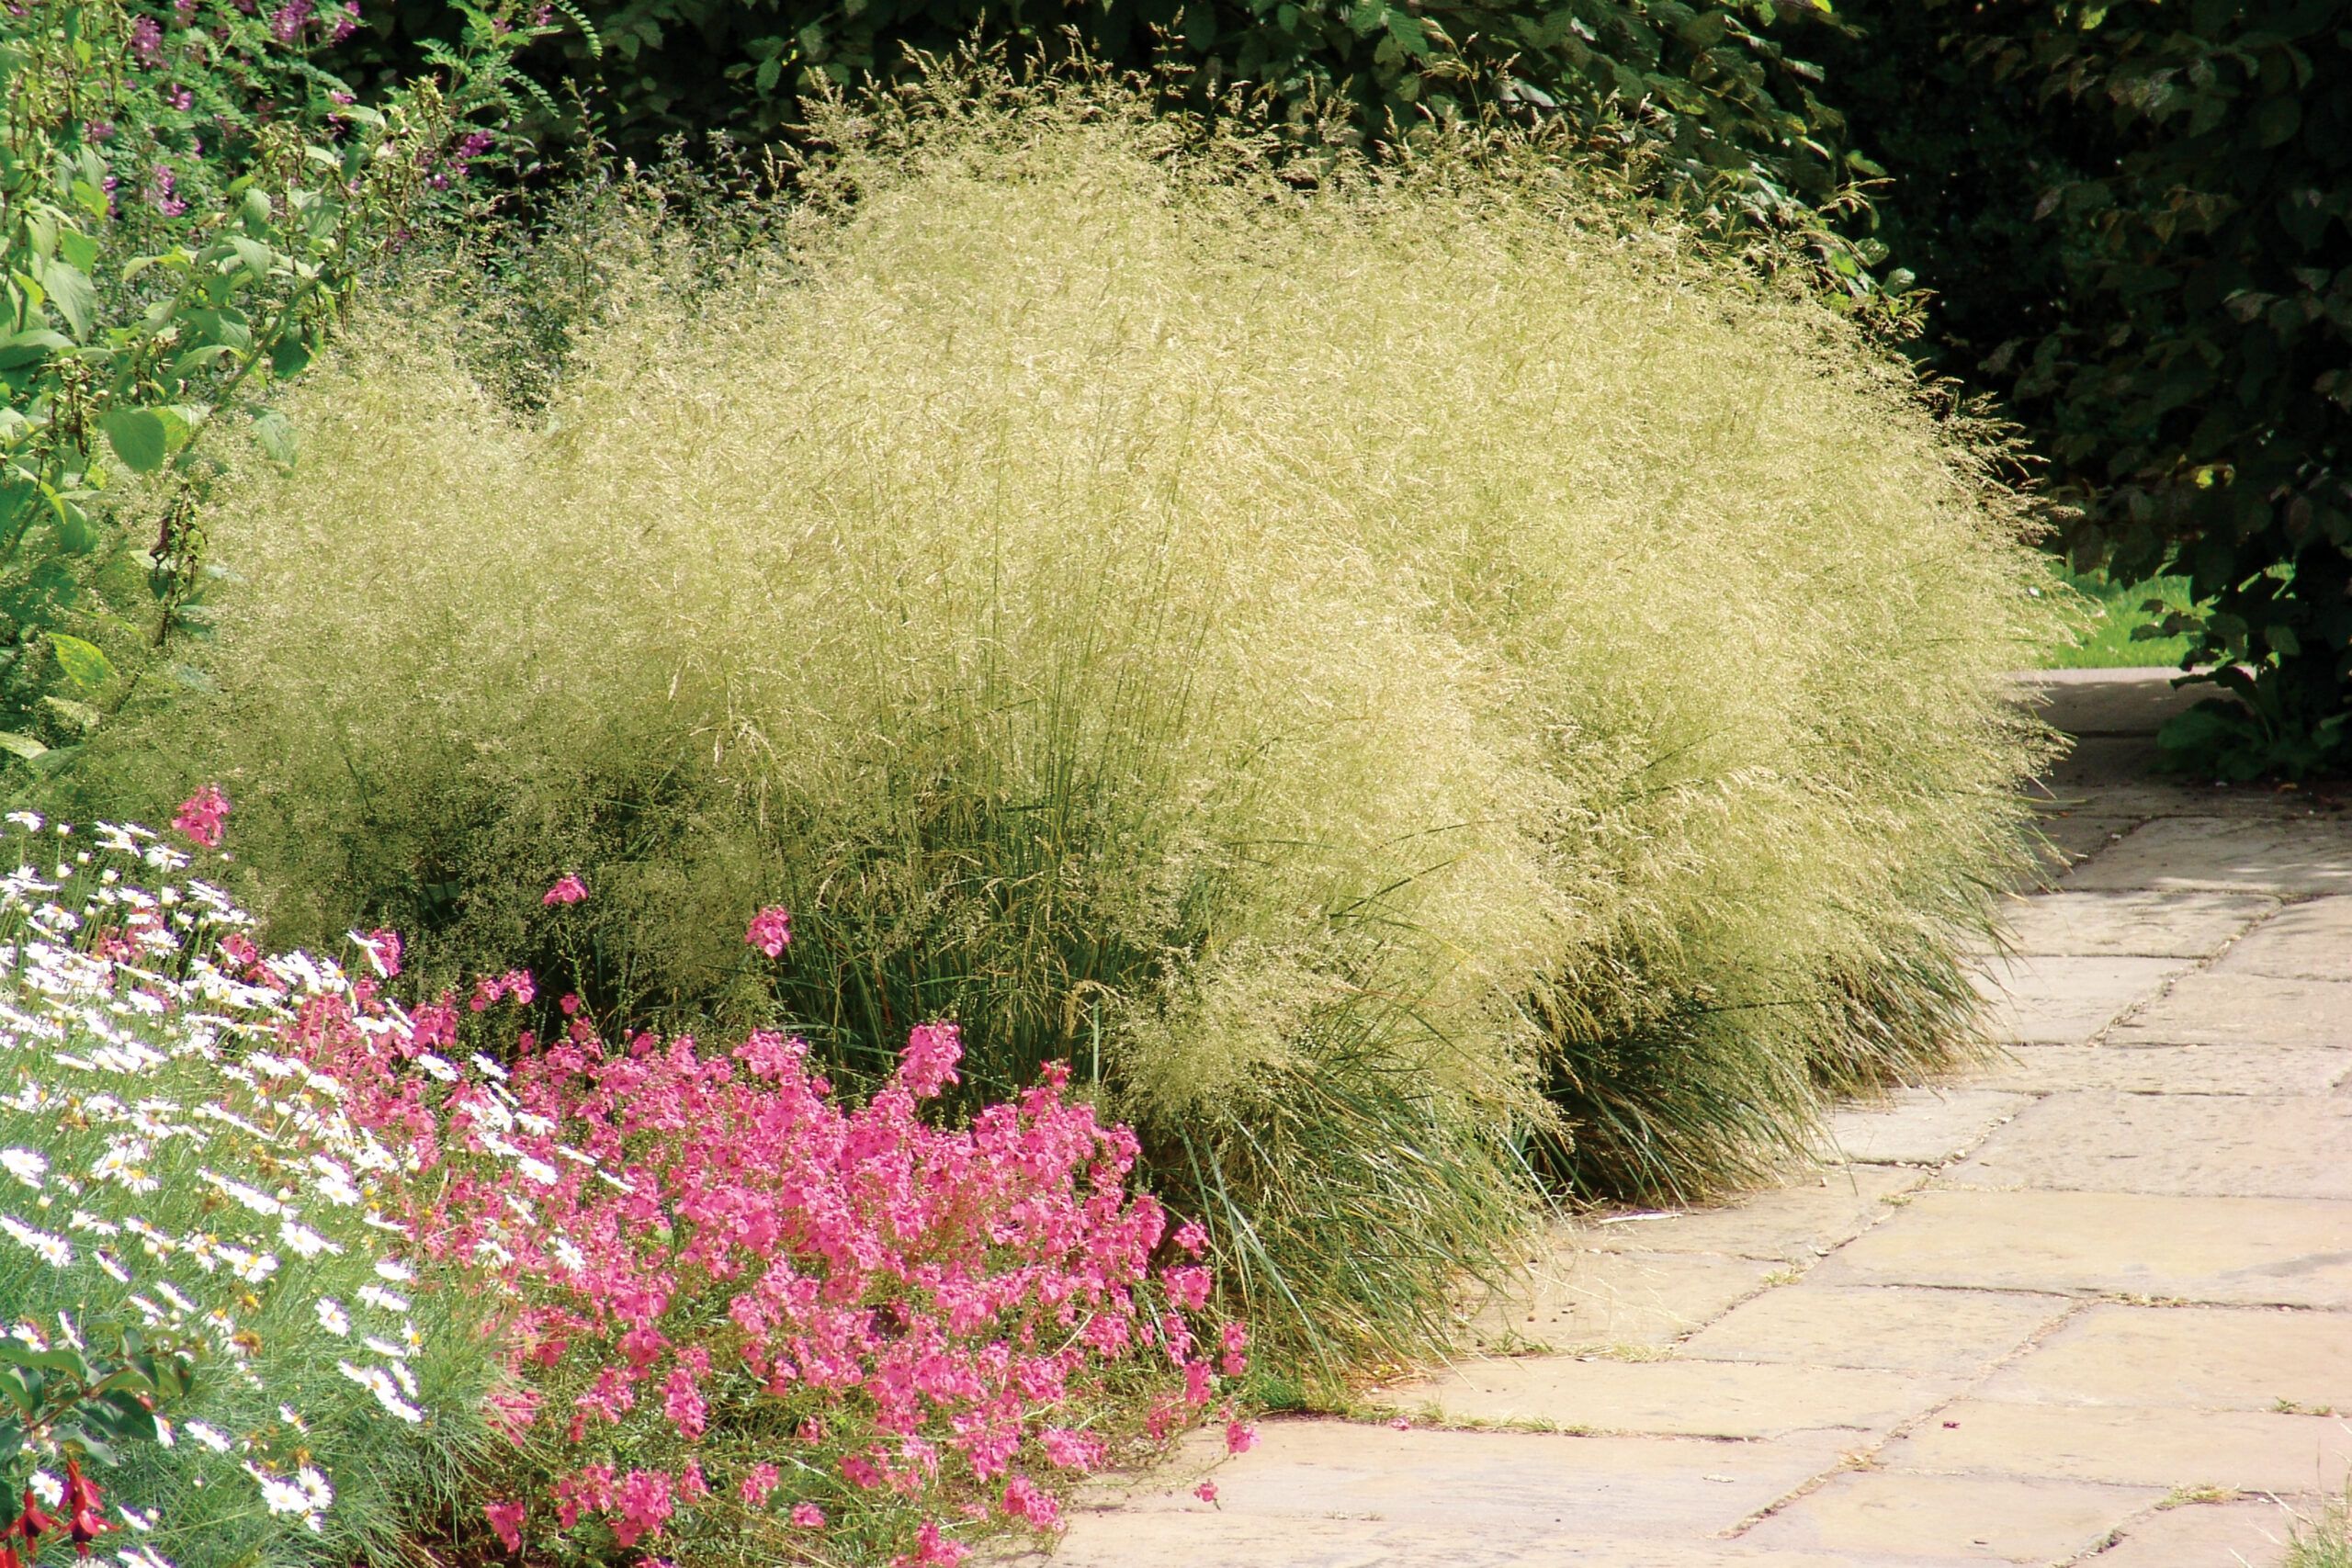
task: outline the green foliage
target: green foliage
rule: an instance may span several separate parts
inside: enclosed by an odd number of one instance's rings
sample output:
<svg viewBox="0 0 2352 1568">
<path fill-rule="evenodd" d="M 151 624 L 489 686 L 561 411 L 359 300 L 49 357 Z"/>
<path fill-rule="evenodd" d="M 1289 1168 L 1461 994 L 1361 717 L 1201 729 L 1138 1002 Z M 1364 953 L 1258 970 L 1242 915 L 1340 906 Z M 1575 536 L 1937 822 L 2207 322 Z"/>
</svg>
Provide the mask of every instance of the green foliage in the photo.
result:
<svg viewBox="0 0 2352 1568">
<path fill-rule="evenodd" d="M 362 272 L 410 225 L 421 223 L 492 139 L 475 123 L 516 109 L 511 54 L 537 32 L 465 6 L 455 12 L 458 46 L 436 53 L 437 72 L 370 107 L 311 62 L 342 12 L 264 15 L 222 0 L 190 6 L 30 0 L 0 23 L 0 263 L 6 276 L 0 375 L 8 400 L 0 417 L 0 747 L 27 763 L 51 767 L 149 671 L 170 680 L 167 643 L 206 632 L 198 491 L 210 470 L 198 450 L 209 430 L 244 421 L 280 452 L 291 451 L 288 427 L 270 404 L 273 388 L 308 365 Z"/>
<path fill-rule="evenodd" d="M 1829 151 L 1840 120 L 1815 93 L 1821 76 L 1806 51 L 1837 26 L 1826 0 L 1579 0 L 1501 6 L 1359 0 L 1135 0 L 994 7 L 970 0 L 895 0 L 843 6 L 801 0 L 582 0 L 583 28 L 535 68 L 595 86 L 598 129 L 643 159 L 667 136 L 718 131 L 756 145 L 792 135 L 803 94 L 881 79 L 920 78 L 911 51 L 945 55 L 972 40 L 1163 73 L 1175 96 L 1203 106 L 1236 82 L 1261 88 L 1295 126 L 1351 136 L 1507 107 L 1531 116 L 1555 111 L 1648 150 L 1680 197 L 1803 221 L 1870 167 Z M 447 0 L 400 0 L 370 10 L 376 43 L 360 53 L 370 62 L 398 62 L 414 39 L 440 37 L 450 25 Z"/>
<path fill-rule="evenodd" d="M 2187 636 L 2164 633 L 2165 619 L 2190 611 L 2188 580 L 2163 576 L 2140 584 L 2120 584 L 2098 573 L 2077 573 L 2063 570 L 2054 573 L 2050 591 L 2078 612 L 2083 619 L 2073 640 L 2052 650 L 2045 668 L 2107 668 L 2183 667 L 2191 645 Z"/>
<path fill-rule="evenodd" d="M 1914 1073 L 1961 1048 L 1973 999 L 1953 954 L 2021 853 L 2019 783 L 2041 751 L 1999 675 L 2033 661 L 2047 600 L 1988 441 L 1814 300 L 1766 286 L 1524 134 L 1463 132 L 1394 165 L 1287 160 L 1278 136 L 1213 129 L 1096 80 L 1013 83 L 984 71 L 880 100 L 809 107 L 825 146 L 726 265 L 629 220 L 548 378 L 510 375 L 528 332 L 504 306 L 488 387 L 462 369 L 471 318 L 379 320 L 293 402 L 308 445 L 293 476 L 251 462 L 236 503 L 203 514 L 234 571 L 205 692 L 143 704 L 64 784 L 94 810 L 151 809 L 190 778 L 220 777 L 239 800 L 240 855 L 285 938 L 397 924 L 425 970 L 582 964 L 594 1001 L 791 1022 L 853 1080 L 876 1073 L 914 1020 L 959 1020 L 970 1093 L 996 1092 L 1059 1057 L 1143 1135 L 1155 1185 L 1213 1224 L 1250 1318 L 1293 1365 L 1393 1357 L 1441 1339 L 1449 1285 L 1492 1264 L 1547 1169 L 1575 1189 L 1696 1191 L 1754 1174 L 1804 1141 L 1826 1088 Z M 770 902 L 792 908 L 793 943 L 774 964 L 745 946 L 745 920 Z M 538 894 L 572 871 L 589 899 L 545 910 Z"/>
<path fill-rule="evenodd" d="M 2184 716 L 2167 739 L 2190 765 L 2232 776 L 2343 767 L 2352 761 L 2352 492 L 2346 464 L 2352 412 L 2352 38 L 2334 0 L 2132 0 L 1971 7 L 1945 0 L 1924 6 L 1873 6 L 1852 51 L 1858 70 L 1839 96 L 1862 140 L 1896 175 L 1881 206 L 1882 231 L 1900 259 L 1943 296 L 1937 310 L 1950 364 L 2000 386 L 2052 464 L 2053 493 L 2076 510 L 2064 539 L 2075 563 L 2130 583 L 2169 573 L 2187 579 L 2195 603 L 2160 623 L 2245 706 Z"/>
<path fill-rule="evenodd" d="M 196 1354 L 168 1335 L 153 1345 L 138 1325 L 110 1317 L 86 1317 L 76 1326 L 81 1342 L 38 1345 L 15 1336 L 0 1337 L 0 1541 L 20 1529 L 21 1505 L 38 1459 L 69 1460 L 78 1466 L 110 1467 L 120 1462 L 119 1450 L 158 1441 L 157 1409 L 182 1409 L 196 1390 Z"/>
<path fill-rule="evenodd" d="M 2296 1520 L 2281 1568 L 2352 1568 L 2352 1489 L 2343 1498 L 2329 1497 L 2316 1516 Z"/>
</svg>

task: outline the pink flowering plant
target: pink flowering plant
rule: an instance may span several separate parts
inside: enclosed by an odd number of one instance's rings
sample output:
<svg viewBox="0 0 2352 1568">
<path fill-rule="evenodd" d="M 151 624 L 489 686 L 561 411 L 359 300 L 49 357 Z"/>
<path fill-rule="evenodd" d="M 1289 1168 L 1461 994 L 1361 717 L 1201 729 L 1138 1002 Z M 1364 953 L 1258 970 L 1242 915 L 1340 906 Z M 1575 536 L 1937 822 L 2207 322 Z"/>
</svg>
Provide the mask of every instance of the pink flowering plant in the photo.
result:
<svg viewBox="0 0 2352 1568">
<path fill-rule="evenodd" d="M 483 1009 L 448 998 L 405 1013 L 384 1003 L 311 1005 L 286 1043 L 310 1068 L 370 1086 L 349 1102 L 361 1123 L 411 1142 L 411 1226 L 435 1257 L 477 1269 L 503 1302 L 509 1390 L 495 1406 L 516 1447 L 504 1486 L 481 1511 L 494 1550 L 567 1560 L 650 1557 L 956 1562 L 977 1534 L 1056 1529 L 1067 1483 L 1203 1417 L 1245 1366 L 1246 1334 L 1235 1323 L 1212 1329 L 1203 1235 L 1130 1187 L 1136 1139 L 1069 1098 L 1063 1070 L 960 1127 L 934 1127 L 920 1112 L 956 1077 L 962 1045 L 952 1023 L 917 1027 L 890 1081 L 860 1106 L 843 1105 L 797 1038 L 763 1029 L 727 1051 L 647 1033 L 608 1043 L 577 1010 L 556 1039 L 492 1032 L 516 976 Z"/>
<path fill-rule="evenodd" d="M 106 1495 L 124 1568 L 199 1568 L 242 1551 L 285 1562 L 382 1560 L 404 1532 L 455 1556 L 562 1562 L 763 1561 L 956 1562 L 986 1534 L 1054 1531 L 1069 1483 L 1214 1416 L 1236 1452 L 1250 1443 L 1227 1392 L 1246 1367 L 1247 1332 L 1213 1317 L 1205 1235 L 1132 1186 L 1136 1139 L 1070 1097 L 1064 1069 L 956 1125 L 937 1115 L 964 1056 L 953 1022 L 913 1028 L 888 1080 L 859 1104 L 839 1096 L 797 1037 L 763 1028 L 719 1050 L 682 1036 L 605 1035 L 568 993 L 551 1038 L 533 1032 L 539 987 L 518 969 L 404 1007 L 399 936 L 355 931 L 355 965 L 261 950 L 247 918 L 208 882 L 175 875 L 227 836 L 232 803 L 209 784 L 182 803 L 169 838 L 108 827 L 48 872 L 28 863 L 0 892 L 26 931 L 0 983 L 0 1131 L 21 1205 L 0 1205 L 0 1280 L 35 1310 L 14 1331 L 28 1354 L 78 1348 L 101 1312 L 187 1354 L 189 1374 L 121 1407 L 131 1462 Z M 55 1416 L 20 1454 L 60 1473 L 85 1460 Z M 781 908 L 750 916 L 749 945 L 789 940 Z M 65 851 L 73 836 L 24 817 L 27 840 Z M 567 874 L 557 905 L 590 897 Z"/>
</svg>

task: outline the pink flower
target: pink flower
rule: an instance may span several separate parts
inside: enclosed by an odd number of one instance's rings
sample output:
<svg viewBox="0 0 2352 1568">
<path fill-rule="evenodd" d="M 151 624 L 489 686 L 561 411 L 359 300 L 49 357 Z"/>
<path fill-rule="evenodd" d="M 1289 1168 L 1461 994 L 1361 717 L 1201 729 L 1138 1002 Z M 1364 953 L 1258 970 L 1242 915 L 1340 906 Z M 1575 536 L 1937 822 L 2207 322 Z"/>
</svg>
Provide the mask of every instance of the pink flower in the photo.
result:
<svg viewBox="0 0 2352 1568">
<path fill-rule="evenodd" d="M 1204 1480 L 1193 1489 L 1193 1495 L 1204 1503 L 1216 1504 L 1218 1499 L 1218 1489 L 1213 1481 Z"/>
<path fill-rule="evenodd" d="M 566 874 L 550 887 L 543 897 L 543 907 L 576 904 L 585 899 L 588 895 L 583 881 L 575 874 Z"/>
<path fill-rule="evenodd" d="M 1239 1377 L 1246 1371 L 1248 1363 L 1247 1353 L 1250 1335 L 1245 1325 L 1238 1321 L 1229 1321 L 1222 1326 L 1220 1333 L 1223 1353 L 1219 1368 L 1227 1377 Z"/>
<path fill-rule="evenodd" d="M 1163 1278 L 1170 1299 L 1185 1309 L 1197 1310 L 1206 1303 L 1211 1286 L 1211 1280 L 1207 1269 L 1197 1266 L 1184 1266 L 1168 1270 Z"/>
<path fill-rule="evenodd" d="M 782 1078 L 793 1070 L 804 1057 L 807 1048 L 803 1042 L 788 1038 L 775 1031 L 753 1031 L 734 1054 L 756 1077 L 771 1081 Z"/>
<path fill-rule="evenodd" d="M 947 1022 L 917 1026 L 910 1032 L 908 1044 L 901 1053 L 900 1081 L 917 1100 L 936 1096 L 946 1084 L 961 1081 L 955 1068 L 962 1055 L 958 1025 Z"/>
<path fill-rule="evenodd" d="M 1099 1468 L 1104 1461 L 1106 1451 L 1100 1438 L 1059 1427 L 1047 1427 L 1039 1433 L 1039 1441 L 1049 1461 L 1058 1468 L 1084 1472 Z"/>
<path fill-rule="evenodd" d="M 1387 1424 L 1391 1429 L 1398 1431 L 1408 1431 L 1411 1429 L 1411 1421 L 1406 1417 L 1399 1416 L 1390 1420 Z"/>
<path fill-rule="evenodd" d="M 1007 1483 L 1001 1503 L 1008 1517 L 1021 1518 L 1038 1529 L 1053 1529 L 1059 1524 L 1058 1504 L 1053 1497 L 1038 1489 L 1027 1477 L 1016 1475 Z"/>
<path fill-rule="evenodd" d="M 615 1526 L 616 1538 L 623 1547 L 634 1546 L 640 1538 L 658 1534 L 673 1511 L 671 1477 L 665 1472 L 633 1470 L 620 1482 L 616 1501 L 619 1517 Z"/>
<path fill-rule="evenodd" d="M 739 1495 L 747 1506 L 762 1507 L 779 1484 L 780 1473 L 776 1466 L 771 1463 L 762 1462 L 753 1464 L 739 1487 Z"/>
<path fill-rule="evenodd" d="M 209 784 L 181 804 L 174 819 L 174 827 L 195 842 L 207 849 L 218 849 L 222 838 L 222 824 L 231 808 L 228 799 L 217 784 Z"/>
<path fill-rule="evenodd" d="M 495 1501 L 484 1505 L 483 1511 L 495 1534 L 509 1552 L 520 1551 L 522 1544 L 520 1528 L 526 1514 L 526 1506 L 518 1501 Z"/>
<path fill-rule="evenodd" d="M 944 1540 L 936 1522 L 926 1521 L 918 1530 L 916 1552 L 896 1560 L 897 1563 L 910 1564 L 918 1568 L 953 1568 L 969 1555 L 969 1548 L 960 1542 Z"/>
<path fill-rule="evenodd" d="M 1207 1232 L 1196 1222 L 1187 1221 L 1176 1230 L 1173 1238 L 1177 1246 L 1193 1257 L 1200 1258 L 1205 1250 L 1208 1243 Z"/>
<path fill-rule="evenodd" d="M 1226 1441 L 1227 1452 L 1233 1456 L 1246 1453 L 1258 1446 L 1259 1437 L 1256 1427 L 1238 1421 L 1230 1421 L 1226 1427 Z"/>
<path fill-rule="evenodd" d="M 788 911 L 778 906 L 768 906 L 760 910 L 747 929 L 745 942 L 772 959 L 779 957 L 790 940 Z"/>
<path fill-rule="evenodd" d="M 359 939 L 360 944 L 373 966 L 382 977 L 396 977 L 401 973 L 402 940 L 396 931 L 379 929 L 366 933 Z"/>
<path fill-rule="evenodd" d="M 828 1521 L 823 1509 L 816 1504 L 805 1501 L 795 1505 L 790 1513 L 790 1522 L 797 1528 L 814 1530 L 823 1529 Z"/>
</svg>

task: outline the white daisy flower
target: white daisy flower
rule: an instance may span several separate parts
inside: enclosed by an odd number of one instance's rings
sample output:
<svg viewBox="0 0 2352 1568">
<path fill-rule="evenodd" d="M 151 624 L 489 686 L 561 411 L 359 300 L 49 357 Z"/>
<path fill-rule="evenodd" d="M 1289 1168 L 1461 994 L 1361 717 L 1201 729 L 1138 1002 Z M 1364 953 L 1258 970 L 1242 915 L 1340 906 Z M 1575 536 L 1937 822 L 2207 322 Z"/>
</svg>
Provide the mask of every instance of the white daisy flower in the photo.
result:
<svg viewBox="0 0 2352 1568">
<path fill-rule="evenodd" d="M 298 1223 L 289 1217 L 280 1222 L 281 1240 L 300 1256 L 308 1258 L 325 1253 L 341 1254 L 345 1249 L 311 1229 Z"/>
<path fill-rule="evenodd" d="M 74 1254 L 71 1244 L 62 1237 L 29 1226 L 9 1215 L 0 1214 L 0 1230 L 38 1256 L 52 1268 L 62 1269 L 71 1264 Z"/>
<path fill-rule="evenodd" d="M 336 1337 L 347 1337 L 351 1326 L 350 1321 L 342 1305 L 329 1298 L 322 1298 L 315 1304 L 315 1311 L 322 1327 Z"/>
<path fill-rule="evenodd" d="M 229 1436 L 211 1425 L 201 1421 L 191 1420 L 185 1423 L 182 1429 L 202 1445 L 217 1453 L 226 1453 L 232 1446 L 232 1440 Z"/>
<path fill-rule="evenodd" d="M 338 1361 L 338 1370 L 346 1377 L 368 1390 L 384 1408 L 404 1421 L 413 1424 L 422 1421 L 423 1412 L 404 1399 L 391 1376 L 382 1368 L 359 1368 L 347 1361 Z"/>
<path fill-rule="evenodd" d="M 34 1151 L 17 1147 L 0 1148 L 0 1168 L 26 1186 L 38 1190 L 41 1186 L 49 1166 L 46 1158 Z"/>
</svg>

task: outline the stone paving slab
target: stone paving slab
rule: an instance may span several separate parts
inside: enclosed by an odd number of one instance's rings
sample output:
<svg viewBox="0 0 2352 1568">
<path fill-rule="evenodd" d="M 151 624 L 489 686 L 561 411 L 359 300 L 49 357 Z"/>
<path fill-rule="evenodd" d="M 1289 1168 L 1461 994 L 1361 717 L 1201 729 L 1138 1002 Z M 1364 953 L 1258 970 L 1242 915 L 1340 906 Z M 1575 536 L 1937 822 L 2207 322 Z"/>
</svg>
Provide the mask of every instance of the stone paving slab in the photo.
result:
<svg viewBox="0 0 2352 1568">
<path fill-rule="evenodd" d="M 1891 1218 L 1817 1264 L 1808 1278 L 1821 1283 L 1935 1285 L 2025 1291 L 2106 1292 L 2222 1303 L 2352 1308 L 2352 1203 L 2316 1200 L 2154 1196 L 2143 1194 L 2034 1190 L 2003 1191 L 1929 1187 Z"/>
<path fill-rule="evenodd" d="M 2213 817 L 2167 817 L 2146 822 L 2067 874 L 2061 886 L 2069 893 L 2110 890 L 2245 891 L 2300 896 L 2352 893 L 2352 827 L 2335 818 L 2302 821 Z"/>
<path fill-rule="evenodd" d="M 2153 738 L 2165 722 L 2208 700 L 2224 696 L 2212 684 L 2175 685 L 2177 670 L 2151 666 L 2040 671 L 2018 678 L 2028 698 L 2045 722 L 2076 738 Z"/>
<path fill-rule="evenodd" d="M 1976 1391 L 1984 1397 L 2009 1401 L 2160 1406 L 2188 1410 L 2267 1411 L 2284 1401 L 2308 1413 L 2352 1414 L 2352 1314 L 2267 1308 L 2148 1307 L 2100 1303 L 2079 1312 L 2022 1358 L 2001 1370 Z"/>
<path fill-rule="evenodd" d="M 2272 1568 L 2283 1559 L 2294 1516 L 2281 1503 L 2266 1498 L 2217 1504 L 2198 1504 L 2154 1510 L 2125 1526 L 2119 1541 L 2087 1562 L 2086 1568 Z"/>
<path fill-rule="evenodd" d="M 2116 1043 L 2256 1045 L 2352 1050 L 2352 984 L 2294 980 L 2235 973 L 2204 972 L 2177 979 L 2165 996 L 2114 1028 L 2108 1039 Z"/>
<path fill-rule="evenodd" d="M 1719 1315 L 1738 1301 L 1762 1288 L 1774 1267 L 1767 1260 L 1701 1254 L 1627 1254 L 1563 1248 L 1542 1258 L 1481 1307 L 1468 1325 L 1474 1348 L 1484 1349 L 1547 1347 L 1560 1350 L 1596 1346 L 1662 1346 Z"/>
<path fill-rule="evenodd" d="M 1939 1166 L 1976 1146 L 1993 1129 L 2035 1103 L 2030 1096 L 1972 1088 L 1921 1088 L 1900 1090 L 1873 1101 L 1866 1101 L 1837 1111 L 1827 1121 L 1821 1153 L 1825 1159 L 1860 1164 Z"/>
<path fill-rule="evenodd" d="M 2132 1488 L 2064 1480 L 1994 1476 L 1948 1476 L 1871 1470 L 1838 1474 L 1744 1533 L 1747 1542 L 1784 1548 L 1935 1557 L 1947 1562 L 2043 1563 L 2064 1562 L 2100 1545 L 2125 1520 L 2163 1499 L 2164 1488 Z"/>
<path fill-rule="evenodd" d="M 2070 809 L 2048 811 L 2036 819 L 2043 842 L 2036 848 L 2035 874 L 2022 891 L 2055 889 L 2069 869 L 2128 835 L 2148 818 L 2147 815 L 2131 816 L 2083 815 Z"/>
<path fill-rule="evenodd" d="M 1622 1251 L 1694 1251 L 1806 1263 L 1845 1243 L 1890 1213 L 1889 1202 L 1921 1185 L 1925 1173 L 1903 1168 L 1855 1166 L 1827 1170 L 1736 1203 L 1715 1208 L 1594 1225 L 1582 1231 L 1579 1239 L 1587 1246 Z"/>
<path fill-rule="evenodd" d="M 2323 1095 L 2352 1076 L 2352 1050 L 2301 1047 L 2194 1045 L 2183 1046 L 2119 1043 L 2111 1033 L 2107 1041 L 2089 1046 L 2018 1046 L 1985 1068 L 1977 1080 L 1988 1087 L 2026 1093 L 2103 1089 L 2141 1093 Z"/>
<path fill-rule="evenodd" d="M 2280 906 L 2276 898 L 2259 893 L 2158 893 L 2133 891 L 2059 893 L 2012 901 L 2006 910 L 2009 948 L 2022 955 L 2073 956 L 2132 956 L 2207 959 Z"/>
<path fill-rule="evenodd" d="M 1775 1442 L 1715 1442 L 1677 1438 L 1594 1438 L 1502 1432 L 1454 1432 L 1329 1421 L 1266 1421 L 1255 1450 L 1213 1468 L 1179 1460 L 1170 1483 L 1122 1497 L 1122 1510 L 1138 1531 L 1149 1529 L 1151 1515 L 1203 1511 L 1191 1488 L 1209 1472 L 1227 1511 L 1272 1517 L 1349 1518 L 1478 1533 L 1491 1529 L 1605 1538 L 1669 1533 L 1703 1539 L 1724 1532 L 1812 1477 L 1842 1462 L 1852 1434 L 1814 1434 Z M 1197 1461 L 1204 1445 L 1186 1450 Z"/>
<path fill-rule="evenodd" d="M 1287 1568 L 1948 1568 L 1948 1560 L 1774 1550 L 1735 1541 L 1599 1536 L 1576 1524 L 1540 1530 L 1503 1528 L 1459 1529 L 1348 1518 L 1320 1518 L 1248 1513 L 1196 1503 L 1194 1509 L 1153 1514 L 1147 1522 L 1130 1515 L 1086 1514 L 1074 1517 L 1061 1547 L 1050 1556 L 1035 1552 L 986 1560 L 1054 1568 L 1261 1568 L 1272 1562 Z"/>
<path fill-rule="evenodd" d="M 2189 963 L 2175 959 L 2102 956 L 2023 956 L 1986 959 L 1975 983 L 1988 1003 L 1984 1025 L 1989 1037 L 1998 1043 L 2077 1044 L 2089 1041 L 2128 1010 L 2157 998 L 2168 983 L 2189 973 Z"/>
<path fill-rule="evenodd" d="M 2092 1191 L 2352 1200 L 2352 1101 L 2315 1097 L 2088 1092 L 2050 1095 L 1992 1133 L 1972 1156 L 1945 1172 L 1945 1180 L 1972 1187 L 2064 1189 Z"/>
<path fill-rule="evenodd" d="M 1693 1359 L 1870 1369 L 1960 1378 L 1981 1371 L 2075 1308 L 2073 1299 L 2060 1296 L 1893 1286 L 1826 1286 L 1807 1280 L 1768 1292 L 1743 1303 L 1685 1341 L 1680 1353 Z"/>
<path fill-rule="evenodd" d="M 1958 1380 L 1849 1368 L 1671 1360 L 1651 1361 L 1527 1357 L 1466 1360 L 1430 1381 L 1378 1391 L 1374 1404 L 1453 1424 L 1533 1424 L 1604 1433 L 1760 1438 L 1840 1428 L 1850 1434 L 1887 1431 L 1958 1391 Z"/>
<path fill-rule="evenodd" d="M 1880 1461 L 1893 1468 L 1941 1472 L 1985 1472 L 2170 1488 L 2212 1487 L 2279 1493 L 2340 1491 L 2352 1462 L 2352 1427 L 2333 1418 L 2238 1411 L 2210 1412 L 2109 1405 L 2060 1405 L 1969 1400 L 1955 1402 L 1880 1452 Z"/>
<path fill-rule="evenodd" d="M 2252 930 L 2213 966 L 2216 974 L 2243 974 L 2310 981 L 2352 982 L 2352 897 L 2339 896 L 2317 898 L 2293 905 Z"/>
</svg>

